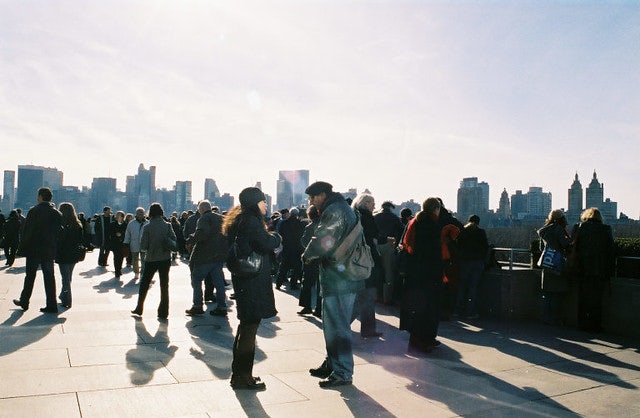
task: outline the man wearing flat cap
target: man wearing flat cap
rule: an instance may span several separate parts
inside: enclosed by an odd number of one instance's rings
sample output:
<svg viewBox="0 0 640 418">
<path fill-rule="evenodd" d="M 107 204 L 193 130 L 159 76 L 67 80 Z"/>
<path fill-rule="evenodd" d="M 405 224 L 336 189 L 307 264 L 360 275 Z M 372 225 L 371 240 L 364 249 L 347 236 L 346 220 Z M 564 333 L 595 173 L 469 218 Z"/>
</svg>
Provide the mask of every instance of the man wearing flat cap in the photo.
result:
<svg viewBox="0 0 640 418">
<path fill-rule="evenodd" d="M 305 264 L 315 260 L 320 260 L 320 286 L 322 294 L 322 309 L 323 331 L 327 353 L 327 358 L 321 366 L 310 370 L 310 375 L 325 379 L 319 382 L 321 388 L 327 388 L 351 384 L 354 364 L 351 343 L 351 331 L 350 324 L 356 293 L 364 288 L 364 281 L 354 281 L 349 278 L 343 266 L 337 264 L 332 255 L 336 248 L 355 226 L 358 219 L 354 211 L 340 193 L 333 192 L 331 184 L 324 182 L 314 182 L 304 192 L 309 195 L 309 203 L 318 209 L 320 216 L 314 234 L 302 255 Z"/>
</svg>

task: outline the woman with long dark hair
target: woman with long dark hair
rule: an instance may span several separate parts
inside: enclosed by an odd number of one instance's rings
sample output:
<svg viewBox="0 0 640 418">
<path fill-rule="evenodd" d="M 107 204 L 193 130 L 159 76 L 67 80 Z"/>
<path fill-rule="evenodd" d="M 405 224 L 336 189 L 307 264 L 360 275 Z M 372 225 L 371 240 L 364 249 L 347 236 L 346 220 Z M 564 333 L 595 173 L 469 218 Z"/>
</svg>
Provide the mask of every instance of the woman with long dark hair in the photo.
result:
<svg viewBox="0 0 640 418">
<path fill-rule="evenodd" d="M 408 330 L 410 334 L 409 351 L 430 352 L 441 343 L 436 338 L 439 324 L 443 269 L 441 242 L 441 226 L 439 222 L 440 204 L 437 198 L 429 197 L 423 202 L 421 211 L 409 222 L 403 241 L 403 248 L 408 252 L 407 269 L 403 290 L 404 295 L 400 319 L 400 329 Z"/>
<path fill-rule="evenodd" d="M 276 233 L 267 231 L 265 220 L 267 205 L 265 196 L 260 189 L 253 187 L 243 189 L 239 196 L 240 206 L 234 207 L 224 219 L 222 229 L 232 245 L 236 241 L 241 254 L 249 254 L 253 251 L 262 255 L 262 265 L 259 272 L 249 277 L 242 277 L 232 274 L 238 318 L 240 322 L 236 334 L 233 347 L 233 355 L 231 385 L 233 389 L 265 390 L 266 386 L 259 378 L 252 375 L 256 344 L 256 333 L 262 319 L 273 317 L 277 314 L 271 278 L 271 263 L 269 254 L 281 244 L 281 237 Z"/>
<path fill-rule="evenodd" d="M 64 202 L 60 204 L 59 209 L 62 214 L 62 229 L 58 238 L 58 243 L 55 261 L 59 267 L 61 277 L 62 285 L 61 291 L 59 297 L 62 306 L 66 308 L 71 308 L 72 304 L 72 296 L 71 289 L 72 273 L 76 263 L 79 261 L 79 248 L 83 243 L 83 228 L 81 223 L 76 214 L 74 206 L 70 203 Z"/>
</svg>

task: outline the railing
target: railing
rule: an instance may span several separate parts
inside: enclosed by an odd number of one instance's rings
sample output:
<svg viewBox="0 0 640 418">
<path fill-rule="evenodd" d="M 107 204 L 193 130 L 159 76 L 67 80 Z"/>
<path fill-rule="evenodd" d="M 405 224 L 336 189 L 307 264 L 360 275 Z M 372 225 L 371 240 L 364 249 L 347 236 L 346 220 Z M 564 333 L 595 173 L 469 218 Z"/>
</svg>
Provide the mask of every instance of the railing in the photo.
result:
<svg viewBox="0 0 640 418">
<path fill-rule="evenodd" d="M 501 247 L 493 248 L 495 252 L 495 259 L 500 266 L 508 266 L 508 268 L 511 272 L 514 268 L 523 269 L 528 269 L 532 268 L 531 254 L 530 249 Z M 640 263 L 640 257 L 634 256 L 618 256 L 615 260 L 615 276 L 617 279 L 620 264 L 626 260 Z M 640 275 L 637 277 L 633 276 L 628 278 L 636 278 L 640 279 Z"/>
<path fill-rule="evenodd" d="M 618 256 L 620 257 L 616 257 L 615 264 L 615 275 L 616 279 L 618 277 L 618 273 L 620 262 L 620 260 L 630 260 L 638 262 L 640 262 L 640 257 L 632 256 Z M 640 277 L 630 277 L 633 278 L 640 278 Z"/>
<path fill-rule="evenodd" d="M 496 247 L 492 249 L 495 251 L 495 258 L 499 265 L 501 266 L 506 264 L 511 272 L 515 268 L 531 269 L 531 253 L 529 249 L 517 248 Z"/>
</svg>

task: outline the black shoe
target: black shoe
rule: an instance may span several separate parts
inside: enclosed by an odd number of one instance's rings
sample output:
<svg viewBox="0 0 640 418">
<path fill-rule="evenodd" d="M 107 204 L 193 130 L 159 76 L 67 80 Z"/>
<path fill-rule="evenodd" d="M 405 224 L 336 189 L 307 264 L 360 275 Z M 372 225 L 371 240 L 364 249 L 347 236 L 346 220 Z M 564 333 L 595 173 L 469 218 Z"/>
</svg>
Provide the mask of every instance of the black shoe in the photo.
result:
<svg viewBox="0 0 640 418">
<path fill-rule="evenodd" d="M 226 317 L 228 315 L 228 311 L 225 309 L 219 309 L 217 308 L 211 311 L 210 310 L 210 315 L 215 316 L 222 316 Z"/>
<path fill-rule="evenodd" d="M 208 294 L 204 296 L 204 302 L 214 302 L 215 300 L 215 298 L 213 294 Z"/>
<path fill-rule="evenodd" d="M 261 391 L 266 390 L 266 384 L 258 379 L 250 379 L 252 380 L 241 382 L 236 382 L 232 380 L 231 383 L 231 387 L 235 390 L 248 390 Z"/>
<path fill-rule="evenodd" d="M 321 319 L 322 317 L 321 311 L 316 310 L 313 312 L 313 316 L 317 317 L 317 318 Z"/>
<path fill-rule="evenodd" d="M 46 307 L 40 308 L 40 312 L 47 313 L 58 313 L 57 305 L 53 307 Z"/>
<path fill-rule="evenodd" d="M 130 312 L 135 315 L 141 316 L 143 312 L 142 309 L 138 308 L 135 309 Z"/>
<path fill-rule="evenodd" d="M 306 307 L 297 313 L 299 315 L 307 315 L 312 313 L 313 312 L 311 308 L 307 307 Z"/>
<path fill-rule="evenodd" d="M 205 313 L 205 311 L 201 308 L 193 308 L 185 310 L 185 312 L 188 316 L 192 316 L 201 315 Z"/>
<path fill-rule="evenodd" d="M 275 288 L 277 289 L 275 290 L 281 290 L 281 288 L 282 284 L 276 284 Z"/>
<path fill-rule="evenodd" d="M 353 381 L 349 380 L 345 380 L 338 378 L 333 375 L 331 375 L 325 380 L 323 380 L 319 382 L 319 386 L 322 388 L 330 388 L 340 386 L 351 385 Z"/>
<path fill-rule="evenodd" d="M 370 333 L 361 333 L 361 337 L 364 338 L 377 338 L 382 336 L 384 334 L 380 332 L 372 332 Z"/>
<path fill-rule="evenodd" d="M 19 299 L 14 299 L 13 302 L 15 305 L 21 307 L 23 311 L 27 311 L 29 307 L 27 304 L 23 304 Z"/>
<path fill-rule="evenodd" d="M 331 374 L 332 370 L 328 368 L 325 361 L 320 367 L 313 369 L 309 369 L 309 374 L 310 372 L 311 376 L 319 378 L 324 379 L 328 378 Z"/>
</svg>

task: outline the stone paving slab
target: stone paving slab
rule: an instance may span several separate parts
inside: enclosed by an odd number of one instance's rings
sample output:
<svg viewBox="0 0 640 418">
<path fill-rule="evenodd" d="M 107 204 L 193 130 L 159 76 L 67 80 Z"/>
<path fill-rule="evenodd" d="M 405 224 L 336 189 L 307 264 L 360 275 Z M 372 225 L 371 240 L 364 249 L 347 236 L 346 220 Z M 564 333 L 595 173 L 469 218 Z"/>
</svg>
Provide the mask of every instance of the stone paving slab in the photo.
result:
<svg viewBox="0 0 640 418">
<path fill-rule="evenodd" d="M 428 355 L 415 356 L 407 353 L 408 334 L 398 330 L 398 307 L 377 306 L 378 329 L 384 336 L 372 339 L 359 338 L 359 321 L 353 323 L 354 385 L 325 391 L 307 371 L 324 360 L 324 346 L 321 323 L 315 316 L 300 317 L 296 293 L 275 291 L 278 317 L 263 321 L 258 331 L 255 371 L 267 383 L 267 391 L 256 393 L 232 390 L 229 385 L 232 346 L 237 323 L 233 301 L 229 301 L 230 315 L 226 318 L 209 316 L 187 317 L 183 311 L 191 306 L 191 291 L 188 266 L 179 260 L 170 270 L 170 316 L 167 322 L 158 322 L 155 313 L 160 295 L 156 284 L 151 287 L 142 318 L 132 317 L 129 311 L 135 307 L 138 286 L 129 270 L 118 281 L 111 270 L 96 267 L 97 253 L 89 254 L 84 262 L 76 266 L 73 282 L 73 307 L 56 315 L 39 313 L 38 308 L 45 303 L 42 279 L 39 272 L 29 311 L 23 312 L 11 302 L 20 294 L 24 272 L 24 259 L 18 259 L 13 269 L 0 269 L 0 417 L 271 417 L 408 417 L 501 416 L 512 417 L 640 416 L 640 342 L 631 338 L 602 334 L 594 336 L 570 328 L 550 327 L 528 322 L 489 320 L 442 322 L 440 332 L 441 347 Z"/>
</svg>

